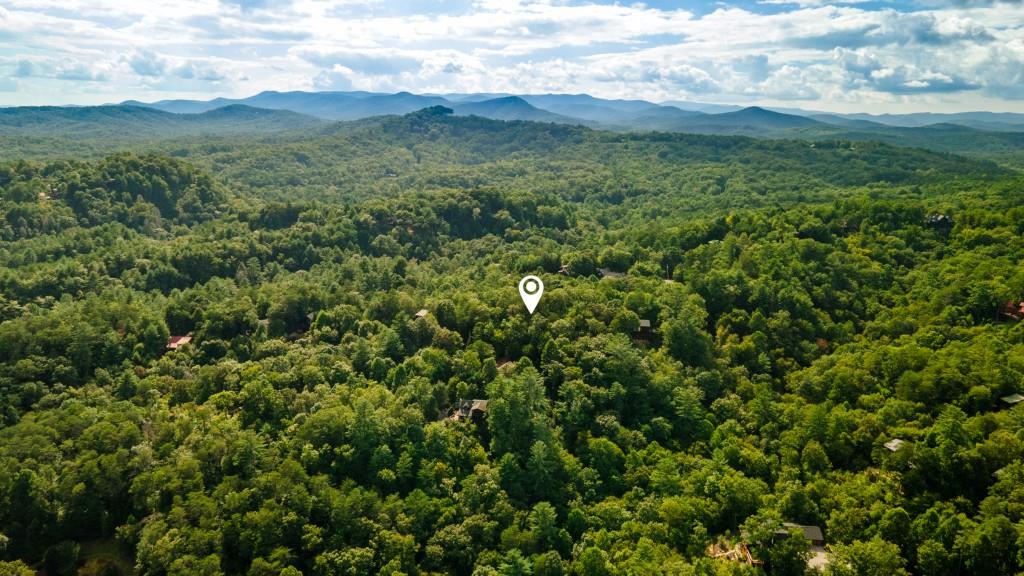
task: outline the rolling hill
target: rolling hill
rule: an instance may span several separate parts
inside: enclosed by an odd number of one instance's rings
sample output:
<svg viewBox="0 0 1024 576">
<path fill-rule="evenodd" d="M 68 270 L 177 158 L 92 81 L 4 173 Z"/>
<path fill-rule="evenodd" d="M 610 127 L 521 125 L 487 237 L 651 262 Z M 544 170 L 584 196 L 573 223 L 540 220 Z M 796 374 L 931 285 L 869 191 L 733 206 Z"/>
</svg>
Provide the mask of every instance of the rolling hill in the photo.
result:
<svg viewBox="0 0 1024 576">
<path fill-rule="evenodd" d="M 776 576 L 807 573 L 805 531 L 830 535 L 842 568 L 866 556 L 896 558 L 896 569 L 858 570 L 858 574 L 952 573 L 962 549 L 966 574 L 1014 574 L 997 568 L 1018 561 L 1017 519 L 989 515 L 1019 508 L 1024 475 L 1021 408 L 1002 407 L 999 399 L 1020 387 L 1021 323 L 1005 316 L 1004 294 L 1022 294 L 1020 176 L 986 161 L 886 144 L 591 129 L 567 124 L 494 120 L 436 105 L 414 112 L 273 133 L 229 133 L 131 142 L 131 152 L 39 164 L 19 147 L 17 161 L 0 162 L 0 516 L 4 545 L 0 574 L 111 574 L 628 574 L 764 574 L 763 570 L 705 556 L 740 532 Z M 4 117 L 9 130 L 47 130 L 59 139 L 68 126 L 164 132 L 269 123 L 294 113 L 232 105 L 180 116 L 144 108 L 10 110 Z M 823 130 L 817 121 L 751 108 L 721 117 L 694 116 L 714 129 Z M 539 275 L 548 286 L 544 305 L 522 310 L 514 287 L 522 275 Z M 902 551 L 937 549 L 948 570 L 903 570 Z M 526 101 L 503 97 L 476 103 L 489 114 L 538 114 Z M 942 125 L 908 130 L 954 138 L 964 128 Z M 777 539 L 783 517 L 814 526 Z M 940 522 L 953 549 L 929 539 Z M 93 151 L 112 137 L 76 141 Z M 779 570 L 791 550 L 795 570 Z"/>
<path fill-rule="evenodd" d="M 237 189 L 268 199 L 320 198 L 342 201 L 386 195 L 413 182 L 424 189 L 472 188 L 480 183 L 482 173 L 493 186 L 557 191 L 583 198 L 590 194 L 619 194 L 631 176 L 643 172 L 652 189 L 667 194 L 682 181 L 713 194 L 722 194 L 736 187 L 763 186 L 754 178 L 731 178 L 736 169 L 751 176 L 759 170 L 785 173 L 786 184 L 771 184 L 808 198 L 836 186 L 928 182 L 938 174 L 994 176 L 1007 172 L 992 163 L 927 151 L 867 142 L 851 146 L 849 142 L 824 141 L 811 144 L 796 139 L 767 140 L 738 136 L 599 131 L 580 126 L 520 121 L 500 121 L 474 116 L 453 115 L 438 107 L 402 116 L 388 116 L 334 133 L 318 130 L 292 132 L 269 143 L 244 138 L 226 139 L 213 148 L 202 142 L 174 142 L 174 154 L 207 169 Z M 533 170 L 537 177 L 522 179 L 522 172 L 509 166 L 544 166 Z M 742 157 L 747 164 L 741 169 L 729 164 Z"/>
<path fill-rule="evenodd" d="M 891 129 L 922 128 L 932 124 L 950 124 L 991 132 L 1024 132 L 1024 114 L 977 112 L 950 114 L 921 113 L 897 115 L 846 114 L 824 113 L 791 108 L 746 107 L 679 101 L 670 101 L 659 104 L 643 100 L 604 99 L 585 94 L 550 94 L 518 95 L 485 93 L 422 95 L 405 92 L 390 94 L 357 91 L 347 92 L 286 92 L 267 91 L 245 98 L 237 99 L 217 98 L 209 101 L 169 100 L 150 103 L 131 101 L 123 103 L 177 113 L 200 113 L 235 104 L 275 110 L 286 110 L 326 120 L 354 120 L 383 115 L 399 115 L 438 105 L 453 109 L 457 114 L 474 115 L 503 120 L 529 120 L 587 125 L 596 128 L 624 131 L 646 130 L 781 137 L 831 136 L 840 137 L 847 131 L 885 133 L 889 141 L 908 135 L 902 132 L 886 132 Z M 929 134 L 910 134 L 916 141 L 927 140 Z"/>
<path fill-rule="evenodd" d="M 955 124 L 982 130 L 995 131 L 1024 131 L 1024 114 L 1016 113 L 966 112 L 949 114 L 937 113 L 884 114 L 878 115 L 860 113 L 845 115 L 849 119 L 865 120 L 886 125 L 898 127 L 922 127 L 935 124 Z"/>
<path fill-rule="evenodd" d="M 452 108 L 457 115 L 474 115 L 496 120 L 521 120 L 572 124 L 581 123 L 579 118 L 574 118 L 555 113 L 535 107 L 526 100 L 517 96 L 509 96 L 500 98 L 456 104 Z"/>
<path fill-rule="evenodd" d="M 271 134 L 315 127 L 311 134 L 323 135 L 346 132 L 377 123 L 377 118 L 406 114 L 435 106 L 451 109 L 458 116 L 477 116 L 495 120 L 555 123 L 621 132 L 640 131 L 676 132 L 715 135 L 739 135 L 776 139 L 878 141 L 897 146 L 914 147 L 994 159 L 1007 166 L 1024 167 L 1024 129 L 1011 123 L 1024 115 L 979 113 L 886 116 L 790 113 L 756 106 L 714 114 L 637 100 L 607 100 L 583 94 L 549 94 L 518 96 L 481 94 L 420 95 L 404 92 L 385 94 L 366 92 L 266 92 L 242 99 L 219 98 L 207 101 L 169 100 L 149 104 L 131 101 L 118 105 L 79 107 L 25 107 L 0 109 L 0 136 L 7 138 L 0 146 L 8 152 L 20 148 L 48 158 L 73 148 L 76 155 L 91 155 L 89 148 L 76 147 L 75 142 L 87 142 L 98 151 L 121 149 L 125 143 L 196 135 Z M 1000 122 L 998 131 L 966 126 L 960 122 L 990 125 Z M 924 124 L 929 120 L 951 120 L 934 124 Z"/>
<path fill-rule="evenodd" d="M 662 106 L 641 100 L 612 100 L 596 98 L 586 94 L 545 94 L 541 95 L 527 95 L 522 98 L 536 107 L 565 116 L 582 119 L 607 126 L 624 125 L 630 125 L 635 117 L 658 110 L 677 111 L 677 108 Z"/>
<path fill-rule="evenodd" d="M 247 98 L 237 99 L 220 98 L 208 101 L 178 100 L 161 101 L 149 104 L 131 101 L 132 105 L 149 107 L 168 112 L 181 113 L 193 113 L 204 112 L 224 106 L 237 104 L 274 110 L 284 110 L 328 120 L 351 120 L 374 116 L 392 114 L 403 114 L 431 106 L 450 104 L 442 97 L 416 95 L 406 92 L 387 94 L 363 92 L 306 92 L 298 91 L 286 92 L 266 91 Z"/>
<path fill-rule="evenodd" d="M 34 107 L 0 108 L 0 135 L 15 136 L 59 137 L 73 140 L 110 137 L 117 140 L 147 138 L 158 138 L 187 135 L 239 133 L 265 133 L 307 128 L 322 124 L 322 120 L 285 110 L 273 110 L 233 104 L 201 113 L 179 114 L 133 105 L 122 105 L 79 107 Z"/>
<path fill-rule="evenodd" d="M 825 128 L 827 125 L 811 118 L 776 112 L 757 107 L 749 107 L 738 111 L 715 114 L 702 114 L 686 113 L 669 116 L 656 117 L 657 122 L 649 122 L 644 128 L 666 131 L 708 134 L 735 134 L 769 136 L 778 136 L 779 132 L 794 129 Z"/>
</svg>

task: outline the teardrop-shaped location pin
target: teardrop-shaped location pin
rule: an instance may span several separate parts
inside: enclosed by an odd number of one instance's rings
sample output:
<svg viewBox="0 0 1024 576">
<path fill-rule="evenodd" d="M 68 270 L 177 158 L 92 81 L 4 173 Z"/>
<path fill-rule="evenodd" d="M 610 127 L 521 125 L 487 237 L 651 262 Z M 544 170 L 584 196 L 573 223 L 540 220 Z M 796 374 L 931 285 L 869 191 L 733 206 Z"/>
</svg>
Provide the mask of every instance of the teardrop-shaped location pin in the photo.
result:
<svg viewBox="0 0 1024 576">
<path fill-rule="evenodd" d="M 526 307 L 530 314 L 534 312 L 540 300 L 544 290 L 543 282 L 537 276 L 529 275 L 521 279 L 518 286 L 519 292 Z"/>
</svg>

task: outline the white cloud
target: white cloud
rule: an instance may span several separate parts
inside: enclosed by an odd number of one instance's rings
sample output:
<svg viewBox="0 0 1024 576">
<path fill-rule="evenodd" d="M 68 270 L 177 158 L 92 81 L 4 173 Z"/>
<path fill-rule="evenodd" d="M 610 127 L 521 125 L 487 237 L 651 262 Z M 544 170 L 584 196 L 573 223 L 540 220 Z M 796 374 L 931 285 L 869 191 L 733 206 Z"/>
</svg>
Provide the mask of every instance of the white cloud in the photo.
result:
<svg viewBox="0 0 1024 576">
<path fill-rule="evenodd" d="M 23 59 L 18 61 L 18 62 L 12 76 L 17 77 L 30 77 L 33 75 L 35 68 L 31 61 Z"/>
<path fill-rule="evenodd" d="M 355 74 L 352 70 L 340 65 L 335 65 L 330 69 L 319 73 L 313 80 L 313 87 L 318 90 L 329 91 L 344 91 L 351 90 L 353 86 L 352 78 Z"/>
<path fill-rule="evenodd" d="M 163 76 L 167 67 L 167 60 L 150 51 L 140 51 L 127 58 L 128 64 L 135 73 L 141 76 Z"/>
<path fill-rule="evenodd" d="M 485 0 L 469 3 L 458 11 L 417 13 L 382 0 L 183 0 L 152 0 L 144 4 L 127 0 L 7 0 L 0 9 L 0 61 L 9 77 L 18 77 L 14 92 L 0 94 L 0 103 L 104 102 L 114 93 L 123 98 L 204 97 L 212 91 L 240 97 L 265 89 L 296 89 L 525 92 L 589 92 L 599 96 L 660 99 L 699 98 L 717 101 L 775 103 L 796 100 L 823 108 L 848 109 L 869 104 L 927 108 L 942 100 L 945 107 L 984 106 L 1007 109 L 1024 97 L 1024 6 L 1019 2 L 937 2 L 923 10 L 900 11 L 896 2 L 883 9 L 857 2 L 828 3 L 822 0 L 781 1 L 768 10 L 723 7 L 703 15 L 636 4 Z"/>
<path fill-rule="evenodd" d="M 58 65 L 55 72 L 54 77 L 61 80 L 92 82 L 105 81 L 109 80 L 108 74 L 104 71 L 95 67 L 82 62 L 69 61 Z"/>
</svg>

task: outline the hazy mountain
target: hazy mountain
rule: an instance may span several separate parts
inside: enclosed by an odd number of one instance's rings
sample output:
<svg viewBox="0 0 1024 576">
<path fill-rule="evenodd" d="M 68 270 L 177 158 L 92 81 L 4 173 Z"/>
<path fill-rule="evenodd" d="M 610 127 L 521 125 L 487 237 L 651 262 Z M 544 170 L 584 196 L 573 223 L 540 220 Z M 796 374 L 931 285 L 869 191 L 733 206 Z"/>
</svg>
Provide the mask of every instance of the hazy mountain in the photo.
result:
<svg viewBox="0 0 1024 576">
<path fill-rule="evenodd" d="M 454 103 L 463 102 L 476 102 L 513 96 L 513 94 L 503 93 L 451 93 L 447 94 L 425 94 L 429 96 L 438 96 L 444 98 L 449 101 Z"/>
<path fill-rule="evenodd" d="M 439 96 L 421 96 L 410 94 L 265 92 L 243 100 L 278 107 L 290 106 L 320 113 L 320 119 L 285 109 L 270 109 L 238 104 L 227 98 L 206 102 L 175 100 L 146 105 L 142 104 L 76 107 L 28 107 L 0 108 L 0 138 L 21 150 L 33 150 L 41 156 L 52 156 L 59 150 L 74 149 L 77 155 L 89 155 L 92 151 L 122 149 L 134 142 L 199 135 L 270 134 L 285 132 L 314 137 L 348 133 L 386 121 L 403 111 L 429 108 L 423 104 L 440 103 L 460 116 L 474 115 L 497 120 L 529 120 L 620 131 L 656 131 L 830 141 L 872 141 L 994 159 L 1010 166 L 1024 166 L 1024 131 L 986 131 L 949 123 L 906 127 L 832 114 L 819 114 L 809 117 L 752 107 L 726 113 L 708 114 L 638 101 L 606 101 L 584 95 L 548 95 L 524 97 L 503 97 L 479 100 L 469 97 L 453 102 Z M 158 106 L 174 110 L 201 110 L 219 103 L 220 107 L 198 113 L 174 113 L 154 108 Z M 531 103 L 530 99 L 577 115 L 559 114 Z M 356 119 L 344 122 L 328 122 L 324 117 Z"/>
<path fill-rule="evenodd" d="M 197 134 L 264 133 L 314 126 L 316 134 L 343 133 L 384 116 L 405 114 L 435 106 L 445 106 L 461 116 L 474 115 L 492 119 L 549 122 L 619 131 L 654 131 L 801 139 L 874 141 L 968 155 L 985 155 L 1018 167 L 1024 160 L 1024 126 L 1024 114 L 988 113 L 880 115 L 819 113 L 787 109 L 801 114 L 757 107 L 710 113 L 727 107 L 681 101 L 663 106 L 642 100 L 607 100 L 584 94 L 546 94 L 517 96 L 486 94 L 417 95 L 406 92 L 387 94 L 367 92 L 266 92 L 242 99 L 217 98 L 209 101 L 171 100 L 152 103 L 128 102 L 123 105 L 79 107 L 28 107 L 0 109 L 0 135 L 37 139 L 36 146 L 43 149 L 55 137 L 83 140 L 90 136 L 109 137 L 111 145 L 128 140 Z M 356 123 L 329 123 L 324 120 L 348 120 Z M 677 106 L 702 107 L 705 111 L 683 109 Z"/>
<path fill-rule="evenodd" d="M 684 101 L 664 101 L 659 104 L 666 106 L 670 106 L 678 108 L 682 110 L 700 112 L 708 114 L 718 114 L 739 111 L 745 107 L 738 105 L 730 105 Z"/>
<path fill-rule="evenodd" d="M 175 100 L 166 100 L 153 103 L 146 103 L 135 100 L 126 100 L 119 105 L 132 106 L 153 109 L 165 112 L 179 114 L 196 114 L 206 112 L 214 109 L 231 105 L 238 104 L 239 100 L 223 98 L 218 98 L 208 101 L 184 100 L 177 99 Z"/>
<path fill-rule="evenodd" d="M 848 129 L 865 130 L 887 129 L 890 126 L 876 122 L 859 119 L 855 119 L 843 116 L 831 114 L 816 114 L 808 117 L 821 122 Z"/>
<path fill-rule="evenodd" d="M 703 123 L 712 123 L 726 125 L 737 125 L 746 127 L 778 129 L 815 126 L 821 122 L 802 116 L 771 111 L 760 107 L 748 107 L 738 111 L 708 116 L 698 119 Z"/>
<path fill-rule="evenodd" d="M 870 123 L 873 127 L 860 129 L 822 130 L 798 130 L 793 132 L 792 137 L 835 140 L 877 141 L 905 147 L 914 147 L 973 156 L 982 156 L 1006 161 L 1019 166 L 1024 159 L 1024 131 L 986 131 L 954 124 L 946 123 L 915 127 L 886 126 Z"/>
<path fill-rule="evenodd" d="M 156 110 L 132 106 L 63 107 L 49 106 L 31 107 L 20 107 L 0 108 L 0 130 L 7 132 L 20 129 L 29 130 L 47 126 L 56 126 L 102 122 L 112 126 L 140 122 L 170 122 L 174 120 L 174 115 Z"/>
<path fill-rule="evenodd" d="M 634 114 L 624 115 L 614 123 L 610 123 L 605 125 L 617 130 L 644 130 L 667 131 L 679 131 L 679 127 L 687 125 L 698 117 L 708 116 L 701 112 L 683 110 L 669 106 L 659 106 Z"/>
<path fill-rule="evenodd" d="M 666 120 L 660 125 L 651 125 L 646 127 L 660 130 L 709 134 L 773 135 L 780 131 L 799 128 L 825 127 L 826 125 L 813 119 L 802 116 L 778 113 L 758 107 L 749 107 L 736 111 L 717 114 L 705 114 L 685 116 Z"/>
<path fill-rule="evenodd" d="M 535 107 L 522 98 L 517 96 L 505 97 L 487 100 L 454 104 L 451 107 L 457 115 L 475 115 L 492 119 L 505 120 L 524 120 L 544 122 L 567 123 L 580 123 L 580 119 L 568 117 Z"/>
<path fill-rule="evenodd" d="M 512 96 L 505 94 L 468 94 L 418 95 L 405 92 L 390 94 L 362 92 L 281 92 L 267 91 L 247 98 L 239 99 L 218 98 L 209 101 L 169 100 L 150 103 L 131 101 L 124 103 L 178 113 L 197 113 L 209 111 L 226 105 L 239 104 L 277 110 L 286 110 L 330 120 L 351 120 L 380 115 L 403 114 L 435 105 L 450 107 L 459 114 L 473 114 L 495 119 L 579 123 L 624 129 L 639 127 L 656 127 L 658 114 L 664 115 L 666 120 L 685 113 L 677 108 L 667 107 L 641 100 L 606 100 L 583 94 L 575 95 L 548 94 L 540 95 Z"/>
<path fill-rule="evenodd" d="M 442 97 L 416 95 L 406 92 L 391 94 L 382 94 L 366 92 L 304 92 L 300 91 L 286 92 L 266 91 L 250 97 L 241 99 L 229 99 L 219 98 L 208 101 L 170 100 L 146 104 L 132 101 L 128 103 L 176 113 L 195 113 L 208 111 L 227 105 L 238 104 L 274 110 L 285 110 L 329 120 L 350 120 L 379 115 L 394 114 L 403 114 L 431 106 L 450 104 Z"/>
<path fill-rule="evenodd" d="M 328 120 L 352 120 L 387 114 L 403 114 L 435 105 L 450 107 L 460 114 L 473 114 L 496 119 L 519 119 L 586 124 L 591 126 L 619 130 L 691 131 L 709 133 L 756 134 L 761 131 L 814 126 L 814 122 L 855 130 L 874 130 L 883 127 L 922 127 L 930 124 L 949 123 L 990 131 L 1024 131 L 1024 114 L 979 112 L 948 114 L 919 113 L 898 115 L 838 114 L 792 108 L 766 108 L 683 101 L 669 101 L 658 104 L 649 101 L 604 99 L 584 94 L 555 94 L 515 95 L 490 93 L 416 94 L 405 92 L 390 94 L 354 91 L 350 92 L 286 92 L 266 91 L 247 98 L 237 99 L 218 98 L 208 101 L 186 100 L 168 100 L 151 103 L 131 101 L 123 103 L 177 113 L 201 113 L 229 105 L 239 104 L 275 110 L 287 110 Z M 471 104 L 481 104 L 475 108 L 464 108 Z M 793 118 L 810 119 L 802 122 Z"/>
<path fill-rule="evenodd" d="M 165 137 L 191 134 L 264 133 L 312 127 L 324 123 L 321 120 L 286 110 L 271 110 L 234 104 L 197 114 L 180 114 L 134 105 L 120 105 L 77 107 L 21 107 L 0 109 L 0 135 L 55 136 L 71 139 L 106 136 L 116 139 Z"/>
<path fill-rule="evenodd" d="M 905 114 L 833 113 L 797 108 L 771 106 L 764 109 L 785 114 L 807 117 L 832 124 L 866 128 L 872 125 L 879 125 L 901 127 L 922 127 L 934 124 L 954 124 L 988 131 L 1024 131 L 1024 113 L 965 112 L 961 113 L 911 113 Z M 740 106 L 681 101 L 665 101 L 662 105 L 673 106 L 685 110 L 699 111 L 709 114 L 718 114 L 741 110 Z M 852 121 L 864 121 L 872 124 L 859 124 L 844 123 Z"/>
<path fill-rule="evenodd" d="M 544 94 L 540 95 L 527 95 L 522 98 L 536 107 L 565 116 L 577 118 L 608 125 L 618 125 L 629 122 L 629 120 L 639 114 L 660 108 L 657 104 L 641 100 L 606 100 L 583 94 Z"/>
<path fill-rule="evenodd" d="M 875 115 L 863 113 L 847 114 L 843 116 L 853 119 L 866 120 L 891 126 L 910 127 L 920 127 L 935 124 L 955 124 L 985 130 L 1005 130 L 1020 131 L 1024 130 L 1024 114 L 1016 113 L 965 112 L 963 113 L 942 114 L 936 113 L 886 114 Z"/>
<path fill-rule="evenodd" d="M 392 114 L 405 114 L 433 106 L 451 104 L 445 99 L 440 97 L 415 95 L 407 92 L 400 92 L 395 94 L 375 95 L 354 98 L 332 118 L 350 120 L 362 118 L 370 116 Z M 322 117 L 331 118 L 332 116 L 323 115 Z"/>
</svg>

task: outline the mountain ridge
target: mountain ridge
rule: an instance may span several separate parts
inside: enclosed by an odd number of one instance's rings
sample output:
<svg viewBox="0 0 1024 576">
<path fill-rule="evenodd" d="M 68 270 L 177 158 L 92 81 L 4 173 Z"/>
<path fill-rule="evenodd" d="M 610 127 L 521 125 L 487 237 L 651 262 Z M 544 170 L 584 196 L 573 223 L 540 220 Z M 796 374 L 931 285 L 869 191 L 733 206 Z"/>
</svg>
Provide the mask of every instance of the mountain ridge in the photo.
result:
<svg viewBox="0 0 1024 576">
<path fill-rule="evenodd" d="M 106 137 L 112 143 L 203 134 L 214 135 L 232 133 L 268 134 L 317 127 L 316 133 L 347 131 L 380 117 L 398 116 L 438 106 L 462 116 L 474 115 L 495 120 L 543 122 L 618 132 L 674 132 L 714 135 L 737 135 L 773 139 L 877 141 L 899 146 L 924 148 L 936 151 L 996 158 L 1010 166 L 1024 167 L 1024 128 L 1006 124 L 996 131 L 947 121 L 908 127 L 832 114 L 798 115 L 758 106 L 712 114 L 637 100 L 606 100 L 583 94 L 509 95 L 479 99 L 469 95 L 419 95 L 410 93 L 266 91 L 244 99 L 215 98 L 207 101 L 167 100 L 149 104 L 130 100 L 117 105 L 77 107 L 24 107 L 0 108 L 0 135 L 35 139 L 34 147 L 45 148 L 56 135 L 73 140 Z M 996 118 L 1013 120 L 1014 115 L 977 114 L 972 118 L 984 123 Z M 938 114 L 927 119 L 950 120 Z"/>
<path fill-rule="evenodd" d="M 286 110 L 273 110 L 238 104 L 232 104 L 197 113 L 175 113 L 129 104 L 84 107 L 21 107 L 0 109 L 0 135 L 59 133 L 68 138 L 100 136 L 106 133 L 120 137 L 151 137 L 174 136 L 215 132 L 251 132 L 262 133 L 305 128 L 323 124 L 323 120 Z"/>
<path fill-rule="evenodd" d="M 475 115 L 498 120 L 522 120 L 561 123 L 579 123 L 580 119 L 562 115 L 534 106 L 522 97 L 516 96 L 508 96 L 473 102 L 457 103 L 451 108 L 456 115 Z"/>
<path fill-rule="evenodd" d="M 1024 114 L 987 112 L 886 114 L 850 113 L 846 114 L 766 106 L 741 106 L 681 101 L 664 101 L 659 103 L 635 99 L 605 99 L 586 94 L 530 94 L 480 93 L 416 94 L 408 92 L 386 93 L 359 91 L 332 91 L 318 92 L 296 91 L 264 91 L 245 98 L 216 98 L 209 100 L 167 100 L 152 102 L 126 101 L 122 103 L 178 113 L 198 113 L 235 103 L 264 108 L 289 110 L 326 120 L 354 120 L 378 115 L 403 114 L 434 105 L 448 106 L 457 112 L 478 103 L 478 110 L 506 108 L 498 103 L 504 99 L 516 98 L 539 110 L 563 117 L 546 117 L 549 121 L 579 123 L 612 130 L 676 130 L 697 125 L 703 131 L 723 130 L 727 133 L 742 133 L 770 127 L 811 127 L 812 123 L 754 113 L 752 109 L 803 118 L 848 129 L 882 129 L 886 127 L 922 127 L 930 124 L 947 123 L 988 131 L 1024 131 Z M 523 110 L 524 118 L 513 116 L 505 119 L 544 119 L 540 112 Z M 697 123 L 684 117 L 699 115 L 715 117 L 710 121 Z M 753 124 L 728 126 L 733 121 Z M 496 119 L 509 112 L 494 112 Z M 740 113 L 735 116 L 722 115 Z"/>
</svg>

